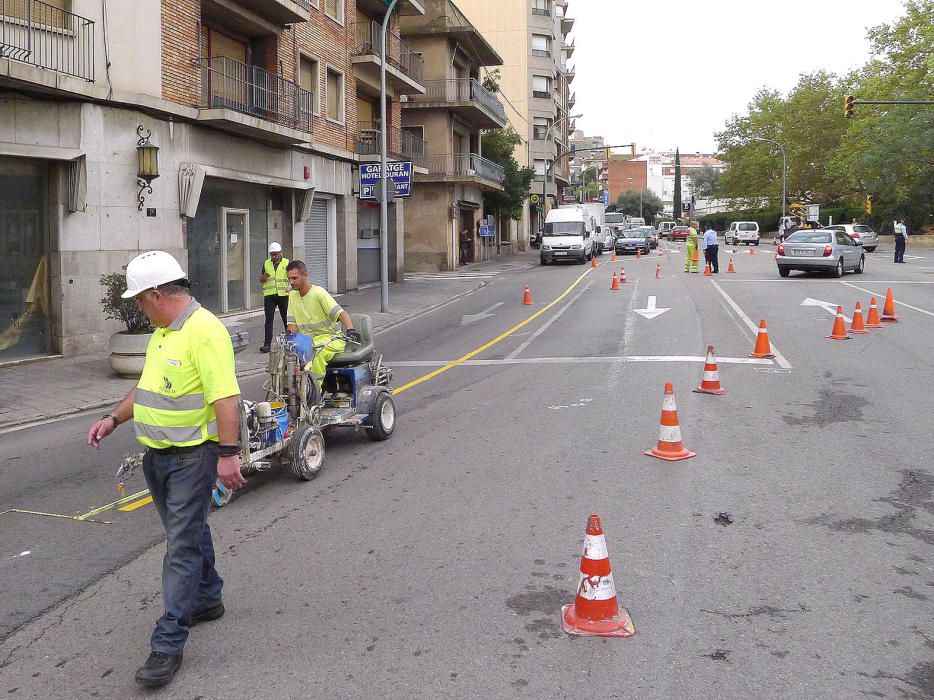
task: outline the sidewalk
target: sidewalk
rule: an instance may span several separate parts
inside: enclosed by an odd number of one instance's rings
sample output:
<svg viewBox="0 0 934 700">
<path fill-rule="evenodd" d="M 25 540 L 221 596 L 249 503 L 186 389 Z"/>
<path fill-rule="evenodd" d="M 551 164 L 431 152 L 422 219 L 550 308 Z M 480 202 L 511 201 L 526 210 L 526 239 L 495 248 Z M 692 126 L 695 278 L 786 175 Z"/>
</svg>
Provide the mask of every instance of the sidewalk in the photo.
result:
<svg viewBox="0 0 934 700">
<path fill-rule="evenodd" d="M 111 408 L 134 386 L 135 380 L 118 378 L 109 367 L 109 352 L 72 358 L 54 358 L 0 368 L 0 430 L 69 415 L 96 408 Z M 470 265 L 457 271 L 408 275 L 405 282 L 390 284 L 390 313 L 381 313 L 379 284 L 335 297 L 349 313 L 367 313 L 373 318 L 374 332 L 380 332 L 409 319 L 428 312 L 480 287 L 497 275 L 537 264 L 537 252 L 531 251 Z M 268 356 L 257 352 L 263 340 L 263 319 L 261 315 L 241 322 L 249 333 L 249 346 L 235 356 L 238 376 L 258 374 L 265 368 Z M 276 332 L 281 332 L 281 320 L 276 318 Z"/>
</svg>

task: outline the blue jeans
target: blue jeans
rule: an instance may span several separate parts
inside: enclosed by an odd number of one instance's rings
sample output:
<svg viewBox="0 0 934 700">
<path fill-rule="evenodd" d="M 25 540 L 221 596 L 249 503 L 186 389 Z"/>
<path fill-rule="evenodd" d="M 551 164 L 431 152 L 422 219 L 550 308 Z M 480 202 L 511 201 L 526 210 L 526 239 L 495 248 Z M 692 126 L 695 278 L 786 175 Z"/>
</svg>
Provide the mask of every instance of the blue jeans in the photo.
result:
<svg viewBox="0 0 934 700">
<path fill-rule="evenodd" d="M 182 653 L 189 633 L 189 620 L 193 611 L 209 608 L 221 602 L 222 581 L 215 568 L 215 555 L 207 517 L 217 472 L 217 443 L 209 442 L 180 453 L 147 450 L 143 462 L 144 475 L 167 535 L 167 549 L 163 562 L 162 576 L 164 613 L 157 622 L 151 638 L 151 650 L 173 655 Z"/>
</svg>

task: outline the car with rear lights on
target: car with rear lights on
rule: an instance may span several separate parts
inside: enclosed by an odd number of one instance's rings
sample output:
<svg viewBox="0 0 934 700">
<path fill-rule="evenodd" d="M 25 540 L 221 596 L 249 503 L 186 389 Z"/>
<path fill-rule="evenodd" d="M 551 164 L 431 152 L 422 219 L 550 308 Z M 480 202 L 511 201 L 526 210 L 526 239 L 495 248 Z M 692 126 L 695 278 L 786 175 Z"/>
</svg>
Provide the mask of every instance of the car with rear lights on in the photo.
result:
<svg viewBox="0 0 934 700">
<path fill-rule="evenodd" d="M 827 226 L 826 228 L 845 232 L 852 238 L 861 242 L 864 250 L 867 252 L 873 252 L 877 247 L 879 243 L 878 235 L 870 226 L 863 224 L 841 224 Z"/>
<path fill-rule="evenodd" d="M 842 231 L 830 229 L 818 229 L 797 231 L 789 235 L 778 247 L 775 259 L 780 277 L 788 277 L 792 270 L 811 272 L 824 272 L 841 278 L 847 270 L 860 274 L 864 271 L 865 255 L 861 243 Z"/>
</svg>

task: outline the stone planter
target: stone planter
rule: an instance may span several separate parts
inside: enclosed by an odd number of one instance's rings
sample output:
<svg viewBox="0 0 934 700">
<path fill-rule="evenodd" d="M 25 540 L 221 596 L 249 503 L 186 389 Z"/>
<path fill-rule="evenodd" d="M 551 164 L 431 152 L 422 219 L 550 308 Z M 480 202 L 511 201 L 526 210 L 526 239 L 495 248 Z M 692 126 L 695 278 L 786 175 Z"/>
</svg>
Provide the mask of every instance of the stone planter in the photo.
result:
<svg viewBox="0 0 934 700">
<path fill-rule="evenodd" d="M 115 373 L 122 377 L 133 378 L 138 378 L 141 374 L 144 366 L 146 349 L 152 334 L 129 334 L 121 332 L 111 336 L 109 345 L 111 350 L 110 363 L 111 367 Z"/>
</svg>

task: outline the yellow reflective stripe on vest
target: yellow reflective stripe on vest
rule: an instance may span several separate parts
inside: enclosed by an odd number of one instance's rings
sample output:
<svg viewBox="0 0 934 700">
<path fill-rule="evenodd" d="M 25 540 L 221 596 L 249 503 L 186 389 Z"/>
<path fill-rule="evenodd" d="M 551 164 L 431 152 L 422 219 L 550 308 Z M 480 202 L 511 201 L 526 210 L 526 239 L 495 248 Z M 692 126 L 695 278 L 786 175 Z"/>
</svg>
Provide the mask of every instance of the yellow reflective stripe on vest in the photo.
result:
<svg viewBox="0 0 934 700">
<path fill-rule="evenodd" d="M 193 446 L 218 437 L 217 425 L 215 420 L 208 424 L 206 430 L 201 426 L 168 427 L 151 425 L 135 421 L 135 429 L 138 440 L 149 447 L 162 448 L 173 446 Z"/>
<path fill-rule="evenodd" d="M 269 277 L 263 284 L 263 295 L 268 296 L 272 295 L 287 296 L 291 288 L 288 281 L 286 268 L 290 261 L 283 257 L 278 267 L 274 267 L 271 259 L 267 259 L 264 263 L 264 271 Z"/>
</svg>

